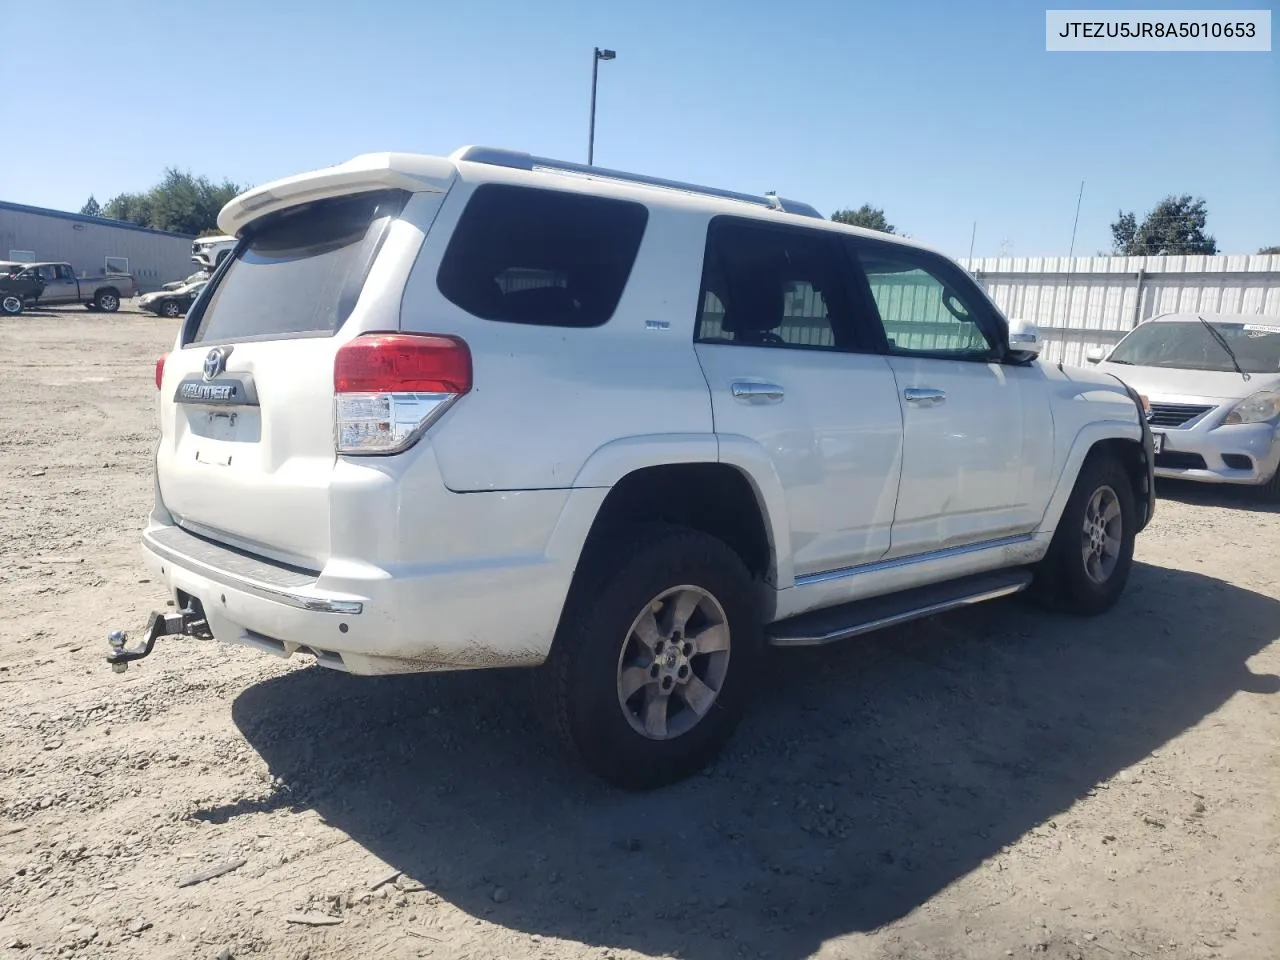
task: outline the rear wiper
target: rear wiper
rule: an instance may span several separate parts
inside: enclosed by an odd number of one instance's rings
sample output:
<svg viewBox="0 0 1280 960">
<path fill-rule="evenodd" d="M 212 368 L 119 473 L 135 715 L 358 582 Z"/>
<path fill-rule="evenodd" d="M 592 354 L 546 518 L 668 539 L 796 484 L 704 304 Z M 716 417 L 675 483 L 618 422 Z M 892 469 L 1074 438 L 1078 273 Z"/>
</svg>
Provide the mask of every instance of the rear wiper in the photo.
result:
<svg viewBox="0 0 1280 960">
<path fill-rule="evenodd" d="M 1243 370 L 1234 351 L 1223 334 L 1201 316 L 1197 315 L 1197 319 L 1199 320 L 1228 355 L 1236 371 L 1246 381 L 1250 380 L 1252 376 Z"/>
</svg>

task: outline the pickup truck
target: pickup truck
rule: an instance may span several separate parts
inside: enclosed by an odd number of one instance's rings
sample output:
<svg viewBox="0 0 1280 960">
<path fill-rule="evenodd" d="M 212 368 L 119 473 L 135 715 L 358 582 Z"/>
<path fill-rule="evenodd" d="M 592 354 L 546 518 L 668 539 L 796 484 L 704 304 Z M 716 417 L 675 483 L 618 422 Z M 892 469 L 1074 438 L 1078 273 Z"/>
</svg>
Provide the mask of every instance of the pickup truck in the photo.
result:
<svg viewBox="0 0 1280 960">
<path fill-rule="evenodd" d="M 135 296 L 137 292 L 136 280 L 133 276 L 125 274 L 109 274 L 99 278 L 77 278 L 71 264 L 64 262 L 41 262 L 27 264 L 18 276 L 22 277 L 32 272 L 44 281 L 44 289 L 39 299 L 41 304 L 53 306 L 80 303 L 92 310 L 114 312 L 118 310 L 122 298 Z"/>
</svg>

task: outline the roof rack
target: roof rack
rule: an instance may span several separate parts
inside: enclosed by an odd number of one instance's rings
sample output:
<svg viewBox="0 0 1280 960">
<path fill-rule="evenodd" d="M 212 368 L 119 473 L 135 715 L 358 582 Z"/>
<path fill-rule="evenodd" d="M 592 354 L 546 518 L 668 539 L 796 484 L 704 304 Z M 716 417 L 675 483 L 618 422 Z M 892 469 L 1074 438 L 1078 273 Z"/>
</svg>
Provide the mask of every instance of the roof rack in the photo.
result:
<svg viewBox="0 0 1280 960">
<path fill-rule="evenodd" d="M 462 147 L 449 156 L 452 161 L 467 161 L 529 171 L 541 169 L 591 176 L 740 201 L 792 214 L 825 219 L 815 208 L 808 204 L 779 197 L 773 192 L 760 196 L 594 166 L 533 156 L 525 152 L 479 146 Z"/>
</svg>

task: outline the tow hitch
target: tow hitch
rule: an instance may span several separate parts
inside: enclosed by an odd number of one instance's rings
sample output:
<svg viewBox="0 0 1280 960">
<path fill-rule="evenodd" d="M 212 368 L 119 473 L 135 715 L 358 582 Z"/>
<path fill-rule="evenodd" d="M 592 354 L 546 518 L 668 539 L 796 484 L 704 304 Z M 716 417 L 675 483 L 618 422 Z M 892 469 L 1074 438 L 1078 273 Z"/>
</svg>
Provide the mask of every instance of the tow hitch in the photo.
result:
<svg viewBox="0 0 1280 960">
<path fill-rule="evenodd" d="M 109 634 L 108 641 L 111 651 L 106 658 L 115 673 L 125 673 L 129 663 L 150 655 L 157 639 L 164 636 L 190 636 L 209 640 L 212 635 L 198 600 L 191 598 L 184 608 L 175 613 L 166 614 L 158 612 L 152 613 L 141 645 L 131 648 L 126 646 L 126 632 L 114 631 Z"/>
</svg>

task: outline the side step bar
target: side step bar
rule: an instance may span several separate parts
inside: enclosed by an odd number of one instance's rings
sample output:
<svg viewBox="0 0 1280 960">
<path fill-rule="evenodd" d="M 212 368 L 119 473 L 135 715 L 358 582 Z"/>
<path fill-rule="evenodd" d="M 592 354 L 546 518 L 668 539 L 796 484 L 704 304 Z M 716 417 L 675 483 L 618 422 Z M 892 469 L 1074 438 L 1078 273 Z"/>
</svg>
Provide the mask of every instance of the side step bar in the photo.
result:
<svg viewBox="0 0 1280 960">
<path fill-rule="evenodd" d="M 1013 594 L 1026 589 L 1032 581 L 1032 574 L 1023 568 L 976 575 L 841 605 L 800 615 L 776 622 L 767 628 L 767 642 L 774 647 L 813 646 L 826 644 L 972 604 Z"/>
</svg>

